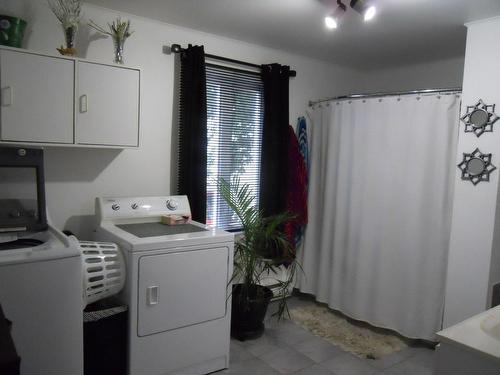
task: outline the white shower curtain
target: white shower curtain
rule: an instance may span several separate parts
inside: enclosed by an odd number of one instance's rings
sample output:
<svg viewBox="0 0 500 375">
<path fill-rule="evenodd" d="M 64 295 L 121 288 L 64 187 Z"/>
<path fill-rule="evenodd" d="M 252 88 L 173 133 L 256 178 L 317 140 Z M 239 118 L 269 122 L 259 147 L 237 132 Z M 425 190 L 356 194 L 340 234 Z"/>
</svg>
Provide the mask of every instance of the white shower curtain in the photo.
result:
<svg viewBox="0 0 500 375">
<path fill-rule="evenodd" d="M 312 110 L 310 131 L 311 161 L 309 192 L 309 223 L 306 231 L 302 256 L 304 276 L 300 277 L 299 286 L 302 292 L 314 294 L 318 300 L 356 319 L 369 322 L 376 326 L 393 329 L 408 337 L 432 340 L 441 326 L 451 214 L 460 99 L 458 94 L 403 96 L 339 101 L 321 105 Z"/>
</svg>

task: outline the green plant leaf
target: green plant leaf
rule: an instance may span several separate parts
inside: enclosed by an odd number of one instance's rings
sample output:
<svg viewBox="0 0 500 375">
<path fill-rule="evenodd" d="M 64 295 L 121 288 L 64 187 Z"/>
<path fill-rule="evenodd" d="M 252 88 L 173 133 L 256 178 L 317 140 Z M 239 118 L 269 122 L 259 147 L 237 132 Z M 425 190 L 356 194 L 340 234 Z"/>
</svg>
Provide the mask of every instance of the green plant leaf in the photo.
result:
<svg viewBox="0 0 500 375">
<path fill-rule="evenodd" d="M 257 206 L 256 197 L 249 184 L 242 184 L 239 177 L 233 177 L 230 182 L 220 177 L 216 182 L 219 193 L 241 221 L 244 235 L 235 243 L 234 270 L 231 280 L 242 284 L 242 295 L 247 296 L 253 285 L 260 285 L 264 275 L 272 274 L 277 275 L 279 270 L 283 263 L 288 264 L 288 276 L 286 280 L 276 280 L 278 285 L 278 293 L 280 301 L 276 315 L 280 320 L 288 310 L 286 303 L 287 292 L 294 282 L 297 268 L 302 270 L 295 257 L 294 247 L 282 230 L 285 224 L 293 220 L 294 216 L 286 212 L 264 218 L 263 213 Z M 244 297 L 238 303 L 244 303 Z"/>
</svg>

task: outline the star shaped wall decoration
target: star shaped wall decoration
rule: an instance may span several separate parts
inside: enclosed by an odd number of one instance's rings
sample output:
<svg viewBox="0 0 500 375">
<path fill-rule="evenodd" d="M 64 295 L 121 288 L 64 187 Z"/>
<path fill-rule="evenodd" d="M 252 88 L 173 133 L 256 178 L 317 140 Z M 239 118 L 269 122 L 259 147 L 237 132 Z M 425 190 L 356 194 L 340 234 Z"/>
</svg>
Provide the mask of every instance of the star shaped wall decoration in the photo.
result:
<svg viewBox="0 0 500 375">
<path fill-rule="evenodd" d="M 492 153 L 486 154 L 481 153 L 477 147 L 472 153 L 463 153 L 463 160 L 459 165 L 458 163 L 458 167 L 462 172 L 461 180 L 471 181 L 475 185 L 482 181 L 488 182 L 490 173 L 494 171 L 496 168 L 492 163 L 491 165 Z"/>
<path fill-rule="evenodd" d="M 461 121 L 465 124 L 465 132 L 471 132 L 475 133 L 477 137 L 481 136 L 485 132 L 493 132 L 493 124 L 500 118 L 494 113 L 495 109 L 495 105 L 489 105 L 485 104 L 481 99 L 477 104 L 473 106 L 467 106 L 467 111 L 465 115 L 461 117 Z"/>
</svg>

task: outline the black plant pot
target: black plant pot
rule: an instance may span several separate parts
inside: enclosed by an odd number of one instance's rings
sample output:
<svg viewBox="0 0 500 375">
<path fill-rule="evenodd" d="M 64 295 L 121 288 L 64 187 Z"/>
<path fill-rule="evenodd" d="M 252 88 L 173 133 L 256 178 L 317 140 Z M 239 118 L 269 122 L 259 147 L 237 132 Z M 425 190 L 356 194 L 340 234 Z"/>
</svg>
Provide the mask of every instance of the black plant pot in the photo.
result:
<svg viewBox="0 0 500 375">
<path fill-rule="evenodd" d="M 273 296 L 272 291 L 267 287 L 256 285 L 252 285 L 246 293 L 243 292 L 242 284 L 233 285 L 232 296 L 231 336 L 241 341 L 258 338 L 264 333 L 264 320 L 268 306 Z"/>
</svg>

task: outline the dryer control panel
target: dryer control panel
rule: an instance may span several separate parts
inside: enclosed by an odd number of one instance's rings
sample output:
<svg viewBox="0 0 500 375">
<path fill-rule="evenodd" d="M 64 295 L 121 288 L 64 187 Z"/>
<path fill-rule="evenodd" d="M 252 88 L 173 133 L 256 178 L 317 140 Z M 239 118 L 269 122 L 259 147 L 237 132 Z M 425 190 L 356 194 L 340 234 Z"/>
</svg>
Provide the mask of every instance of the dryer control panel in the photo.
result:
<svg viewBox="0 0 500 375">
<path fill-rule="evenodd" d="M 177 196 L 139 197 L 105 197 L 96 199 L 96 212 L 100 220 L 120 218 L 132 218 L 158 216 L 175 214 L 176 215 L 191 216 L 189 201 L 186 195 L 179 195 Z"/>
</svg>

